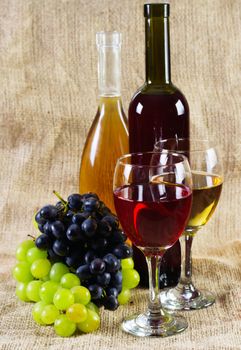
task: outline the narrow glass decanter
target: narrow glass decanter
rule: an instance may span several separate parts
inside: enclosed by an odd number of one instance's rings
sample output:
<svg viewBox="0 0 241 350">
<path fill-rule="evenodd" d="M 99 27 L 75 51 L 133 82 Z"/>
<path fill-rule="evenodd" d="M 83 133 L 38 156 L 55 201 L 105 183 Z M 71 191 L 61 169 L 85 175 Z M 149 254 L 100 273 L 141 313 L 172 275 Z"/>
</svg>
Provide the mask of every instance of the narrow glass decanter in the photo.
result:
<svg viewBox="0 0 241 350">
<path fill-rule="evenodd" d="M 98 52 L 98 73 L 99 95 L 99 101 L 97 113 L 88 134 L 82 155 L 79 180 L 80 180 L 80 193 L 90 192 L 89 191 L 97 193 L 101 199 L 114 213 L 115 211 L 113 201 L 113 192 L 112 187 L 114 170 L 117 159 L 122 155 L 128 152 L 128 138 L 127 119 L 122 107 L 121 92 L 121 33 L 117 32 L 100 32 L 96 34 L 96 41 Z"/>
</svg>

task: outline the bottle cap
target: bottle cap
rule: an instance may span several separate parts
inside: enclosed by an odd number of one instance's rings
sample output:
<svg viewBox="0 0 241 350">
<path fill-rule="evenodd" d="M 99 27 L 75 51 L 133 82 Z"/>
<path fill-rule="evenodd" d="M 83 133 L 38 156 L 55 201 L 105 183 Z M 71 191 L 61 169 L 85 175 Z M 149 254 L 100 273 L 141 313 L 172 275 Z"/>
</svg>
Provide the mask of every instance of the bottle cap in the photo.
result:
<svg viewBox="0 0 241 350">
<path fill-rule="evenodd" d="M 166 0 L 165 3 L 148 3 L 144 4 L 144 17 L 169 17 L 170 11 L 170 6 L 168 2 Z"/>
<path fill-rule="evenodd" d="M 97 47 L 102 46 L 112 47 L 121 46 L 121 33 L 116 31 L 110 32 L 101 31 L 96 33 L 96 43 Z"/>
</svg>

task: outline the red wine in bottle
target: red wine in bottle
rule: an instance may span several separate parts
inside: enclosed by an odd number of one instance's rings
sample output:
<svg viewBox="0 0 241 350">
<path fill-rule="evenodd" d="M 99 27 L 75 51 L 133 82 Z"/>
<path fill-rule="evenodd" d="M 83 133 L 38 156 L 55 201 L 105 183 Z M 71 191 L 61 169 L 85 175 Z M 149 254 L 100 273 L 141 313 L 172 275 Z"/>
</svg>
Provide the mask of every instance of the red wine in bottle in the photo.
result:
<svg viewBox="0 0 241 350">
<path fill-rule="evenodd" d="M 132 99 L 129 108 L 129 146 L 130 152 L 135 152 L 152 151 L 155 143 L 159 140 L 173 137 L 184 138 L 189 138 L 189 107 L 186 99 L 180 90 L 174 86 L 171 80 L 170 48 L 169 35 L 169 4 L 164 3 L 160 4 L 144 4 L 145 28 L 146 64 L 146 80 L 143 86 L 137 90 Z M 160 273 L 160 287 L 169 286 L 173 286 L 177 284 L 180 276 L 181 258 L 180 245 L 179 240 L 172 248 L 168 250 L 164 257 Z M 142 286 L 148 286 L 148 276 L 146 263 L 143 254 L 134 246 L 134 255 L 135 267 L 140 273 Z"/>
</svg>

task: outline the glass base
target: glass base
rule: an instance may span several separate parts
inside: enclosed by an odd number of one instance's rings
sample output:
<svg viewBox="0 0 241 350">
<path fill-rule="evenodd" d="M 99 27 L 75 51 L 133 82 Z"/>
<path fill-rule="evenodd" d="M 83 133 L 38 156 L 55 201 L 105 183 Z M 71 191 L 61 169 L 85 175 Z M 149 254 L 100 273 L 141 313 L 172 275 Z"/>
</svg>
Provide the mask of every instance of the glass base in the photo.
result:
<svg viewBox="0 0 241 350">
<path fill-rule="evenodd" d="M 145 337 L 152 336 L 165 337 L 169 336 L 174 335 L 183 331 L 188 327 L 186 319 L 180 316 L 176 316 L 170 315 L 164 318 L 157 317 L 156 319 L 151 318 L 149 314 L 145 313 L 147 314 L 133 315 L 125 319 L 122 323 L 122 329 L 126 332 L 131 334 L 135 336 Z"/>
<path fill-rule="evenodd" d="M 196 310 L 209 307 L 215 302 L 215 296 L 211 292 L 204 290 L 197 290 L 193 285 L 185 286 L 181 286 L 179 285 L 176 287 L 160 293 L 160 299 L 162 304 L 164 308 L 175 311 L 178 310 Z"/>
</svg>

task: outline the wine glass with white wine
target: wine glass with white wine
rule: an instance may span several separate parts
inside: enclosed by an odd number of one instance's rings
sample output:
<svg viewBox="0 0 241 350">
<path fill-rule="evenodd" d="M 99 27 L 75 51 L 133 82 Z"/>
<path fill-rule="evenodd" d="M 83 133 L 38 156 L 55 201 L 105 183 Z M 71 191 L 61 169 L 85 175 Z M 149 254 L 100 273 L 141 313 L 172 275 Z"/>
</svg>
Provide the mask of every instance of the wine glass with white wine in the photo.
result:
<svg viewBox="0 0 241 350">
<path fill-rule="evenodd" d="M 215 296 L 210 292 L 205 290 L 201 290 L 195 287 L 192 281 L 192 262 L 191 251 L 193 240 L 197 233 L 210 219 L 214 212 L 219 200 L 223 184 L 222 167 L 219 155 L 217 149 L 211 146 L 207 140 L 183 139 L 174 138 L 158 141 L 154 146 L 155 151 L 171 150 L 181 154 L 185 154 L 189 159 L 192 174 L 193 184 L 193 199 L 191 213 L 186 227 L 180 239 L 182 255 L 182 262 L 181 277 L 178 285 L 174 288 L 161 292 L 160 297 L 165 308 L 172 310 L 192 310 L 204 308 L 212 305 L 215 301 Z"/>
</svg>

